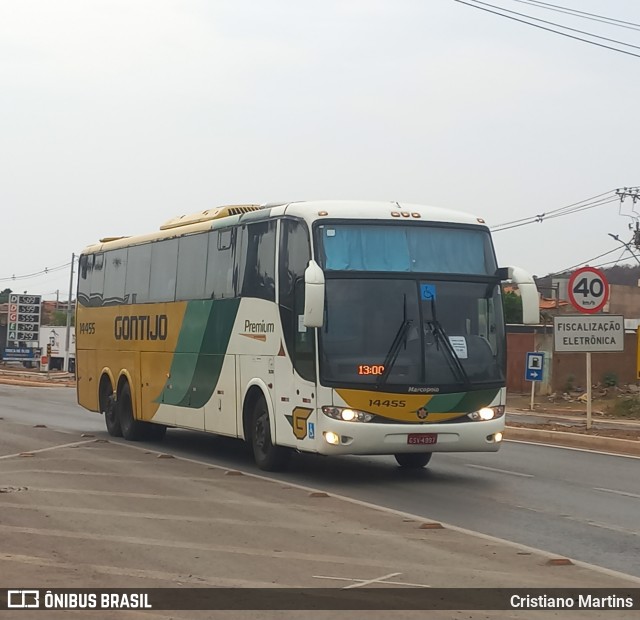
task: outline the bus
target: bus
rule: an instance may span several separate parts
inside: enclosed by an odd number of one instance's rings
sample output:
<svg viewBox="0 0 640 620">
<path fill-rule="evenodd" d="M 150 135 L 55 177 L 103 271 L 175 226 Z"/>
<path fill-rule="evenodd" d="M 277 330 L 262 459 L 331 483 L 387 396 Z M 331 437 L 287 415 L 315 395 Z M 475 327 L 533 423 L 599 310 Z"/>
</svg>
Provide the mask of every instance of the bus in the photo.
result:
<svg viewBox="0 0 640 620">
<path fill-rule="evenodd" d="M 167 427 L 190 429 L 242 439 L 249 444 L 258 467 L 269 471 L 284 468 L 293 451 L 330 455 L 393 455 L 401 468 L 424 468 L 434 452 L 494 452 L 500 448 L 505 424 L 506 341 L 500 283 L 509 280 L 519 286 L 525 324 L 539 323 L 538 296 L 534 280 L 522 268 L 498 268 L 489 228 L 483 219 L 459 211 L 395 202 L 317 201 L 276 204 L 226 206 L 172 219 L 147 235 L 105 238 L 83 250 L 79 260 L 76 324 L 77 398 L 82 407 L 104 415 L 108 434 L 129 440 L 162 439 Z"/>
</svg>

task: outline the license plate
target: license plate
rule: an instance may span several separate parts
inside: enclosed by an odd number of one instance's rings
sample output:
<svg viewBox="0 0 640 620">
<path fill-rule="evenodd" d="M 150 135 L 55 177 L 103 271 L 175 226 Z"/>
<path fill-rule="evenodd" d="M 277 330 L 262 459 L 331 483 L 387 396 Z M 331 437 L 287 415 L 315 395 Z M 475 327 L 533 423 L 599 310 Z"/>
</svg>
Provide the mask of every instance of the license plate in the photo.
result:
<svg viewBox="0 0 640 620">
<path fill-rule="evenodd" d="M 407 444 L 412 445 L 431 445 L 437 443 L 437 434 L 433 433 L 428 434 L 409 434 L 407 438 Z"/>
</svg>

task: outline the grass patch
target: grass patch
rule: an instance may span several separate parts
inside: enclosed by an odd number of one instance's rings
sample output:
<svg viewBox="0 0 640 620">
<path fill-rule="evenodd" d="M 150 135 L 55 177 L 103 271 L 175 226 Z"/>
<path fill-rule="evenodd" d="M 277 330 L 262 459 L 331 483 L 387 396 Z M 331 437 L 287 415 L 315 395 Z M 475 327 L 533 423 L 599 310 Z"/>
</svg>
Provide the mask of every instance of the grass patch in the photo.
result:
<svg viewBox="0 0 640 620">
<path fill-rule="evenodd" d="M 636 396 L 632 396 L 628 397 L 624 397 L 616 399 L 617 400 L 607 407 L 607 413 L 615 417 L 640 420 L 640 397 Z"/>
</svg>

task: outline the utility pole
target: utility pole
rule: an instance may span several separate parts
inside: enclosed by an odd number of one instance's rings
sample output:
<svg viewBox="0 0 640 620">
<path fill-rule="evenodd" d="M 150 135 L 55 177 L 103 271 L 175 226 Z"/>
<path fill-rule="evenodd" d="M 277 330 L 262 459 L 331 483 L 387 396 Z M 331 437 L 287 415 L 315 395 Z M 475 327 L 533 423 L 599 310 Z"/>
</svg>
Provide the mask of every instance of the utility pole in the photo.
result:
<svg viewBox="0 0 640 620">
<path fill-rule="evenodd" d="M 630 223 L 629 228 L 633 230 L 633 235 L 632 242 L 636 249 L 640 249 L 640 224 L 638 220 L 639 214 L 634 211 L 635 206 L 640 198 L 640 187 L 625 187 L 616 190 L 616 194 L 620 197 L 620 204 L 627 198 L 632 198 L 632 211 L 635 215 L 635 230 Z"/>
<path fill-rule="evenodd" d="M 74 270 L 75 254 L 72 252 L 70 278 L 69 289 L 69 293 L 67 305 L 66 329 L 64 362 L 64 370 L 69 371 L 69 361 L 70 357 L 69 353 L 70 347 L 70 330 L 72 311 L 72 304 L 73 282 Z"/>
</svg>

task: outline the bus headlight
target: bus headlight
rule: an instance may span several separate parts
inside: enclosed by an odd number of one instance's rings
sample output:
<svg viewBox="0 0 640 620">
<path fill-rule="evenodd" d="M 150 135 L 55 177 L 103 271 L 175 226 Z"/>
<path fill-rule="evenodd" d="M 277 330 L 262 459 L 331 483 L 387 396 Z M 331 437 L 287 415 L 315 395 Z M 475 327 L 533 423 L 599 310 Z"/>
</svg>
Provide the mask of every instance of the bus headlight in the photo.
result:
<svg viewBox="0 0 640 620">
<path fill-rule="evenodd" d="M 467 414 L 467 417 L 474 421 L 485 421 L 490 420 L 501 417 L 505 413 L 505 408 L 504 404 L 499 406 L 489 407 L 484 407 L 476 411 Z"/>
<path fill-rule="evenodd" d="M 322 406 L 322 411 L 325 415 L 331 418 L 344 421 L 357 422 L 370 422 L 374 417 L 374 415 L 369 413 L 350 408 L 337 407 L 331 406 Z"/>
</svg>

